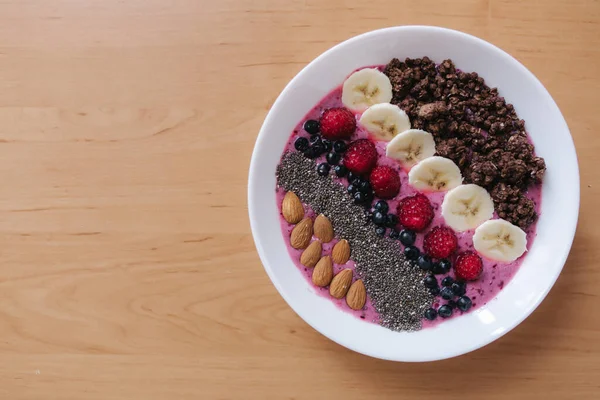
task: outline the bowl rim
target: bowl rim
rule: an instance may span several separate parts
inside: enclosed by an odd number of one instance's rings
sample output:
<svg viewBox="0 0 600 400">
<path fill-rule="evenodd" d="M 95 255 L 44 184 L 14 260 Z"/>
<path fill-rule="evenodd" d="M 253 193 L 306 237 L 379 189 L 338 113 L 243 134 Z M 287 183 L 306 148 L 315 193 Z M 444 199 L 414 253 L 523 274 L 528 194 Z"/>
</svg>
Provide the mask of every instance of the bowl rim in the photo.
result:
<svg viewBox="0 0 600 400">
<path fill-rule="evenodd" d="M 515 58 L 507 52 L 485 40 L 461 31 L 437 26 L 421 25 L 404 25 L 390 27 L 369 31 L 355 36 L 341 42 L 326 50 L 305 66 L 288 82 L 271 107 L 262 125 L 257 137 L 250 161 L 248 184 L 248 209 L 250 224 L 254 242 L 262 264 L 267 274 L 279 293 L 294 312 L 314 329 L 334 342 L 354 351 L 372 357 L 391 361 L 418 362 L 441 360 L 455 357 L 471 352 L 487 345 L 503 336 L 520 324 L 536 309 L 546 297 L 558 278 L 570 253 L 576 230 L 580 205 L 580 182 L 579 165 L 573 139 L 565 119 L 553 98 L 537 77 Z M 424 357 L 420 359 L 402 359 L 395 357 L 390 357 L 385 354 L 366 351 L 358 346 L 328 334 L 322 330 L 293 305 L 293 303 L 277 278 L 267 260 L 266 250 L 257 234 L 257 223 L 254 213 L 258 206 L 254 201 L 254 181 L 257 177 L 258 154 L 266 139 L 266 132 L 274 116 L 273 110 L 289 95 L 290 90 L 303 75 L 310 66 L 327 57 L 338 48 L 382 33 L 407 31 L 423 29 L 440 33 L 447 33 L 462 36 L 504 56 L 509 58 L 516 67 L 547 97 L 550 107 L 554 109 L 561 122 L 560 130 L 567 132 L 575 162 L 573 166 L 573 176 L 577 178 L 576 192 L 571 193 L 575 207 L 570 226 L 565 234 L 568 244 L 567 250 L 557 259 L 559 265 L 546 288 L 540 294 L 531 307 L 525 310 L 508 325 L 504 331 L 493 337 L 489 337 L 477 344 L 470 347 L 447 353 L 439 357 Z"/>
</svg>

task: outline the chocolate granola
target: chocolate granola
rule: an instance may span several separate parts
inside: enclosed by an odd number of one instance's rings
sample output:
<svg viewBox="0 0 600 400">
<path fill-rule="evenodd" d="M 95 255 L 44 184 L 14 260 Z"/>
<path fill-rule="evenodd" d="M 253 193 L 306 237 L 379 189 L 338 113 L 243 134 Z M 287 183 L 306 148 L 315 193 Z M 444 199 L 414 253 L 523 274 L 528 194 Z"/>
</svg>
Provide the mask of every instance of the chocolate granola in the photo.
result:
<svg viewBox="0 0 600 400">
<path fill-rule="evenodd" d="M 499 95 L 497 89 L 488 87 L 477 73 L 468 73 L 458 70 L 451 60 L 445 60 L 438 66 L 427 57 L 402 60 L 392 59 L 383 72 L 390 78 L 393 89 L 392 103 L 402 108 L 410 117 L 413 128 L 426 130 L 434 136 L 438 155 L 452 159 L 459 167 L 467 183 L 474 183 L 486 188 L 491 193 L 498 216 L 524 229 L 533 223 L 537 217 L 533 203 L 526 195 L 527 187 L 532 184 L 540 183 L 546 168 L 544 160 L 535 155 L 534 146 L 529 142 L 525 129 L 525 122 L 518 117 L 512 105 Z"/>
</svg>

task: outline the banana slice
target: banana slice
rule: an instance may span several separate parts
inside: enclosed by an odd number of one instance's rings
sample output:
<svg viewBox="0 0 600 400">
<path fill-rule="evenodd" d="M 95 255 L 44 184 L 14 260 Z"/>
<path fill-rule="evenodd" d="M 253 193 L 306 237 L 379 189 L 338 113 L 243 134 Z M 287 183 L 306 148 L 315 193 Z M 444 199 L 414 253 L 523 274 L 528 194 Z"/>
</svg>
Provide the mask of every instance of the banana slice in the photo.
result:
<svg viewBox="0 0 600 400">
<path fill-rule="evenodd" d="M 343 85 L 342 98 L 342 103 L 351 110 L 357 112 L 362 112 L 372 105 L 382 103 L 389 103 L 392 98 L 392 86 L 388 77 L 377 69 L 371 68 L 366 68 L 355 72 L 346 79 Z"/>
<path fill-rule="evenodd" d="M 437 156 L 433 156 L 425 159 L 419 163 L 410 170 L 408 175 L 411 186 L 421 191 L 429 191 L 440 192 L 450 190 L 462 184 L 462 176 L 459 168 L 453 161 L 447 158 Z"/>
<path fill-rule="evenodd" d="M 456 231 L 461 232 L 476 228 L 484 222 L 492 218 L 494 210 L 494 204 L 492 199 L 488 192 L 483 188 L 474 184 L 467 184 L 458 186 L 448 192 L 445 196 L 441 206 L 442 214 L 447 225 Z"/>
<path fill-rule="evenodd" d="M 394 137 L 387 145 L 386 150 L 386 155 L 391 158 L 399 160 L 406 169 L 410 169 L 421 161 L 434 155 L 436 151 L 434 138 L 430 133 L 422 130 L 414 129 L 408 129 Z M 369 111 L 367 110 L 365 114 Z"/>
<path fill-rule="evenodd" d="M 523 255 L 526 250 L 527 242 L 526 234 L 523 230 L 507 221 L 500 219 L 486 221 L 477 228 L 473 237 L 474 248 L 482 255 L 490 259 L 503 262 L 511 262 Z"/>
<path fill-rule="evenodd" d="M 380 103 L 370 107 L 361 115 L 360 122 L 375 139 L 385 141 L 389 141 L 400 133 L 410 129 L 410 121 L 408 115 L 401 109 L 398 106 L 387 103 Z"/>
</svg>

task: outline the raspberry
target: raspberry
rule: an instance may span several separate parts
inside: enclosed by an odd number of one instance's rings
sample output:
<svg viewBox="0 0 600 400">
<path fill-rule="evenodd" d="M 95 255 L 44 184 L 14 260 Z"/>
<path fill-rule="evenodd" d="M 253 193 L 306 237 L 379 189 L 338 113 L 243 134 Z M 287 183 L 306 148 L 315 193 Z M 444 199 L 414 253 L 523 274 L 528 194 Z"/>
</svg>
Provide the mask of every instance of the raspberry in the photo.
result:
<svg viewBox="0 0 600 400">
<path fill-rule="evenodd" d="M 483 270 L 483 264 L 481 258 L 474 252 L 470 251 L 466 251 L 458 255 L 454 266 L 456 277 L 459 279 L 467 281 L 473 281 L 479 278 Z"/>
<path fill-rule="evenodd" d="M 409 230 L 417 232 L 424 230 L 431 222 L 434 216 L 434 211 L 427 197 L 421 194 L 418 194 L 413 196 L 402 199 L 398 205 L 397 212 L 400 224 Z"/>
<path fill-rule="evenodd" d="M 329 139 L 347 139 L 353 134 L 356 129 L 356 120 L 354 114 L 346 108 L 332 108 L 324 111 L 320 119 L 320 130 L 323 137 Z"/>
<path fill-rule="evenodd" d="M 449 227 L 437 226 L 432 229 L 425 237 L 423 246 L 425 253 L 434 258 L 441 259 L 450 257 L 457 249 L 458 245 L 458 241 L 455 234 Z"/>
<path fill-rule="evenodd" d="M 343 162 L 346 168 L 352 172 L 359 175 L 366 175 L 375 167 L 377 160 L 377 152 L 374 144 L 369 139 L 360 139 L 351 143 L 344 156 Z"/>
<path fill-rule="evenodd" d="M 393 168 L 386 166 L 376 166 L 370 174 L 370 180 L 371 186 L 377 196 L 384 199 L 390 199 L 396 196 L 399 192 L 401 183 L 400 182 L 400 178 L 397 172 Z"/>
</svg>

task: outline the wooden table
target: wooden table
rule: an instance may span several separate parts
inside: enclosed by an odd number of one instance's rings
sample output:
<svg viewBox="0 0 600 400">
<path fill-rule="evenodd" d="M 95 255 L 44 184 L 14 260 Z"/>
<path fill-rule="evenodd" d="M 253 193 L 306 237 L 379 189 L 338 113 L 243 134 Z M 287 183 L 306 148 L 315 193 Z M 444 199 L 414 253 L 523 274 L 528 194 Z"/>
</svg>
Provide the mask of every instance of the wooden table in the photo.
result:
<svg viewBox="0 0 600 400">
<path fill-rule="evenodd" d="M 600 211 L 600 171 L 597 154 L 600 150 L 600 4 L 597 0 L 547 1 L 489 0 L 384 1 L 318 0 L 126 0 L 7 0 L 0 4 L 0 176 L 4 189 L 0 195 L 0 399 L 27 399 L 345 399 L 600 399 L 600 246 Z M 308 62 L 335 43 L 368 30 L 400 24 L 433 24 L 459 29 L 487 39 L 513 54 L 539 77 L 557 101 L 572 130 L 581 163 L 581 217 L 573 251 L 555 288 L 535 313 L 511 333 L 483 349 L 457 359 L 418 365 L 379 361 L 356 354 L 329 341 L 304 323 L 283 301 L 263 271 L 250 234 L 246 202 L 247 169 L 256 134 L 268 110 L 286 83 Z"/>
</svg>

